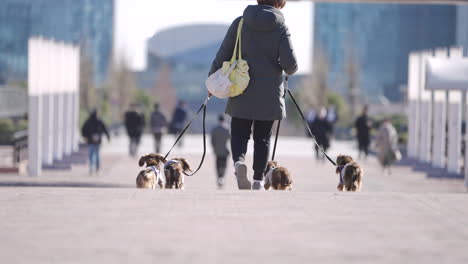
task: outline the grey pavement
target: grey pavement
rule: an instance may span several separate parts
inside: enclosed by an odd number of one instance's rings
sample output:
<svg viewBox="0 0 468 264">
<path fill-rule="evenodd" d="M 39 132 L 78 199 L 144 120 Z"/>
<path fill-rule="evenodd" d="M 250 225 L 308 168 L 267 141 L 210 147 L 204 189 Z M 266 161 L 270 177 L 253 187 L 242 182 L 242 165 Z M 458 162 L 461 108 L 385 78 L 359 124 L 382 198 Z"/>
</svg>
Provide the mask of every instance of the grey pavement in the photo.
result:
<svg viewBox="0 0 468 264">
<path fill-rule="evenodd" d="M 200 173 L 186 179 L 186 191 L 160 190 L 135 190 L 135 178 L 138 171 L 137 160 L 126 157 L 126 138 L 116 138 L 102 149 L 104 171 L 99 175 L 89 176 L 85 167 L 77 166 L 70 172 L 48 172 L 40 178 L 0 175 L 0 235 L 0 263 L 134 263 L 148 262 L 161 263 L 248 263 L 259 262 L 282 263 L 468 263 L 468 198 L 462 179 L 428 177 L 426 173 L 404 166 L 395 167 L 392 175 L 383 175 L 375 159 L 360 162 L 365 172 L 362 193 L 336 193 L 337 178 L 329 164 L 316 162 L 313 158 L 312 143 L 306 138 L 280 138 L 277 160 L 293 172 L 295 190 L 291 192 L 257 192 L 236 190 L 233 169 L 229 166 L 226 187 L 222 190 L 216 190 L 214 171 L 214 158 L 210 152 Z M 187 157 L 194 167 L 200 159 L 201 137 L 189 136 L 183 149 L 176 149 L 174 156 Z M 348 153 L 355 155 L 354 144 L 350 142 L 335 142 L 331 154 Z M 152 142 L 150 137 L 144 137 L 141 153 L 152 152 Z M 168 138 L 165 144 L 166 150 L 172 140 Z"/>
</svg>

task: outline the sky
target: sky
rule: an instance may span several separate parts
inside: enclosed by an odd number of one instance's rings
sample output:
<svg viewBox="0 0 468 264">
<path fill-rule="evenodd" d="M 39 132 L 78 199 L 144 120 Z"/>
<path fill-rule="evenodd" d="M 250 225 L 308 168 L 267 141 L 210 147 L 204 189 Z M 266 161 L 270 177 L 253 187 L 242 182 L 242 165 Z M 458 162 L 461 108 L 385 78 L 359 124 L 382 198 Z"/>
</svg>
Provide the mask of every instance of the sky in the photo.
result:
<svg viewBox="0 0 468 264">
<path fill-rule="evenodd" d="M 257 1 L 241 0 L 122 0 L 116 0 L 116 30 L 115 43 L 117 55 L 124 56 L 130 61 L 131 67 L 135 70 L 143 70 L 146 66 L 146 41 L 157 32 L 171 27 L 196 23 L 218 23 L 230 24 L 236 17 L 240 16 L 247 5 L 256 3 Z M 282 11 L 284 15 L 292 36 L 293 45 L 298 58 L 299 72 L 305 73 L 309 72 L 311 58 L 313 25 L 312 21 L 313 9 L 313 4 L 308 1 L 294 3 L 288 2 L 286 6 Z"/>
</svg>

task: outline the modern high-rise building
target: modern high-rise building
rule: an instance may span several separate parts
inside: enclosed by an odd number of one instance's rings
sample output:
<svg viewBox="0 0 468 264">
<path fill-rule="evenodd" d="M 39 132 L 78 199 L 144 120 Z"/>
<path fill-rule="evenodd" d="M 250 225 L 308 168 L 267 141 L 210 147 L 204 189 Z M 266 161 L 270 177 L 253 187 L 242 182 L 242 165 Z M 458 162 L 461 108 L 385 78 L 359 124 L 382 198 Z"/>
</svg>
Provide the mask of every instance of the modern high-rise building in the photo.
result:
<svg viewBox="0 0 468 264">
<path fill-rule="evenodd" d="M 457 45 L 463 46 L 465 49 L 468 48 L 468 5 L 460 5 L 458 6 L 457 7 Z"/>
<path fill-rule="evenodd" d="M 329 87 L 340 92 L 345 92 L 349 76 L 346 72 L 350 65 L 354 65 L 357 75 L 358 85 L 362 92 L 361 97 L 375 98 L 382 95 L 393 101 L 401 100 L 400 87 L 407 83 L 408 61 L 408 56 L 411 51 L 445 47 L 455 45 L 457 37 L 457 6 L 430 5 L 360 4 L 323 3 L 315 4 L 314 29 L 314 44 L 316 51 L 324 53 L 328 61 L 329 67 Z"/>
<path fill-rule="evenodd" d="M 10 78 L 23 80 L 27 78 L 28 39 L 32 36 L 40 36 L 78 45 L 81 45 L 93 64 L 95 81 L 99 84 L 106 76 L 108 66 L 110 62 L 113 46 L 114 24 L 114 0 L 25 0 L 1 0 L 0 5 L 0 81 Z"/>
</svg>

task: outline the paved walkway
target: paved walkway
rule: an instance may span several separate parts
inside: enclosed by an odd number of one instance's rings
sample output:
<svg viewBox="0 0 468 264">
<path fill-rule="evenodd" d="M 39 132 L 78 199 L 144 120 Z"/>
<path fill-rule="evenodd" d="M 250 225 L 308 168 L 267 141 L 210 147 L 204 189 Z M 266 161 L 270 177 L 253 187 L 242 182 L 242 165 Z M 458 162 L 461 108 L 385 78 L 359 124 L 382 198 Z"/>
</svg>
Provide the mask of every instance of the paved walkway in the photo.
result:
<svg viewBox="0 0 468 264">
<path fill-rule="evenodd" d="M 362 193 L 339 193 L 335 191 L 337 178 L 329 164 L 316 162 L 312 157 L 312 143 L 305 139 L 285 138 L 280 141 L 277 159 L 293 172 L 295 192 L 256 192 L 236 190 L 233 177 L 229 175 L 225 190 L 216 190 L 214 171 L 214 157 L 209 153 L 205 165 L 198 175 L 186 179 L 186 191 L 138 190 L 134 188 L 136 175 L 138 171 L 137 161 L 126 156 L 126 140 L 118 137 L 103 149 L 104 170 L 100 176 L 89 176 L 85 167 L 74 167 L 72 172 L 48 172 L 41 178 L 31 178 L 24 176 L 0 176 L 0 235 L 0 262 L 5 263 L 138 263 L 144 262 L 167 263 L 249 263 L 258 262 L 281 263 L 468 263 L 468 198 L 461 179 L 433 178 L 407 167 L 396 167 L 392 176 L 382 175 L 374 158 L 361 163 L 366 173 Z M 185 156 L 195 165 L 200 157 L 197 153 L 202 138 L 195 136 L 187 138 L 185 148 L 175 150 L 174 156 Z M 355 154 L 351 143 L 337 142 L 331 151 L 332 155 L 343 152 Z M 150 152 L 152 147 L 151 138 L 145 137 L 142 152 Z M 232 167 L 227 174 L 232 175 Z"/>
</svg>

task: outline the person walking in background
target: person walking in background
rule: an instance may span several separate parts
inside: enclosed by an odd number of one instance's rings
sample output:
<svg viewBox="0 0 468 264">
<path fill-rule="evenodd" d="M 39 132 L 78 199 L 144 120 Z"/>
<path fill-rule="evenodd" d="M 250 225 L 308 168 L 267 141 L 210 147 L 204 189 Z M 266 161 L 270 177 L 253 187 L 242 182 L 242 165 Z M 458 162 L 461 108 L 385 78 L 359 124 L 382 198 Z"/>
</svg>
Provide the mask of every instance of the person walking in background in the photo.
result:
<svg viewBox="0 0 468 264">
<path fill-rule="evenodd" d="M 306 121 L 307 119 L 308 124 L 312 124 L 316 117 L 316 111 L 312 108 L 310 108 L 307 112 L 306 117 Z"/>
<path fill-rule="evenodd" d="M 229 155 L 229 151 L 227 147 L 227 144 L 230 138 L 229 130 L 225 121 L 225 118 L 223 114 L 221 114 L 218 119 L 219 123 L 211 132 L 211 142 L 214 152 L 216 156 L 216 169 L 218 178 L 217 179 L 217 183 L 219 188 L 223 187 L 225 181 L 224 178 L 227 165 L 227 160 Z"/>
<path fill-rule="evenodd" d="M 385 119 L 381 125 L 379 129 L 376 141 L 376 147 L 378 154 L 378 159 L 383 168 L 383 170 L 388 169 L 389 174 L 391 174 L 391 165 L 396 161 L 401 159 L 401 154 L 398 148 L 398 134 L 395 128 L 391 123 L 389 119 Z"/>
<path fill-rule="evenodd" d="M 226 113 L 232 117 L 231 126 L 231 148 L 235 169 L 235 174 L 239 189 L 263 190 L 263 180 L 268 158 L 271 132 L 274 121 L 283 119 L 286 115 L 286 110 L 284 98 L 283 71 L 290 75 L 294 74 L 298 69 L 296 57 L 292 47 L 290 34 L 281 10 L 286 4 L 286 0 L 257 0 L 258 5 L 251 5 L 246 8 L 242 16 L 235 19 L 231 25 L 212 64 L 209 75 L 220 69 L 224 61 L 229 61 L 232 56 L 237 36 L 238 26 L 243 17 L 242 42 L 242 56 L 249 64 L 250 82 L 243 94 L 228 99 Z M 253 184 L 247 179 L 247 168 L 245 161 L 248 143 L 253 128 L 254 152 L 253 171 L 254 169 Z"/>
<path fill-rule="evenodd" d="M 339 118 L 336 108 L 336 106 L 332 105 L 330 105 L 327 109 L 327 117 L 326 117 L 328 122 L 330 123 L 332 131 L 332 136 L 334 133 L 334 128 L 336 123 L 338 122 Z"/>
<path fill-rule="evenodd" d="M 160 153 L 162 141 L 162 138 L 164 130 L 167 126 L 167 121 L 165 116 L 159 109 L 159 104 L 156 103 L 154 106 L 154 111 L 151 115 L 151 129 L 154 137 L 155 151 L 156 153 Z"/>
<path fill-rule="evenodd" d="M 132 158 L 137 156 L 138 148 L 144 129 L 145 123 L 145 119 L 144 114 L 138 112 L 139 105 L 135 104 L 132 104 L 129 111 L 125 112 L 125 125 L 128 137 L 130 142 L 129 147 L 129 154 Z"/>
<path fill-rule="evenodd" d="M 180 101 L 173 114 L 171 123 L 170 128 L 170 133 L 175 135 L 177 137 L 181 132 L 185 124 L 187 118 L 187 114 L 186 105 L 185 101 Z M 179 146 L 182 147 L 183 145 L 183 138 L 181 138 L 179 142 Z"/>
<path fill-rule="evenodd" d="M 312 123 L 310 128 L 315 137 L 317 142 L 323 149 L 326 152 L 330 146 L 330 141 L 332 134 L 332 127 L 331 123 L 327 119 L 327 110 L 324 108 L 322 108 L 315 119 Z M 315 145 L 316 156 L 317 160 L 324 160 L 324 156 L 319 149 L 317 145 Z"/>
<path fill-rule="evenodd" d="M 102 135 L 105 134 L 110 142 L 110 136 L 106 126 L 101 119 L 98 118 L 97 111 L 93 110 L 88 118 L 83 125 L 81 130 L 83 138 L 85 138 L 88 145 L 89 159 L 89 171 L 91 175 L 94 172 L 98 172 L 100 168 L 100 156 L 99 152 L 100 148 L 100 145 L 102 141 Z"/>
<path fill-rule="evenodd" d="M 355 122 L 355 127 L 357 132 L 357 136 L 359 152 L 359 158 L 362 158 L 362 153 L 366 159 L 369 153 L 370 137 L 370 133 L 372 125 L 372 122 L 369 120 L 368 115 L 368 107 L 364 106 L 361 116 L 358 117 Z"/>
</svg>

